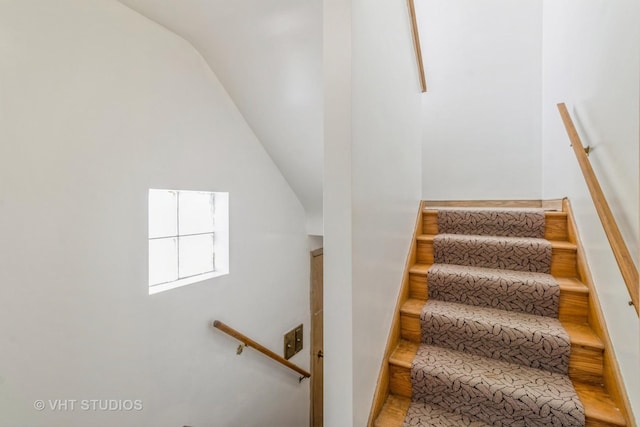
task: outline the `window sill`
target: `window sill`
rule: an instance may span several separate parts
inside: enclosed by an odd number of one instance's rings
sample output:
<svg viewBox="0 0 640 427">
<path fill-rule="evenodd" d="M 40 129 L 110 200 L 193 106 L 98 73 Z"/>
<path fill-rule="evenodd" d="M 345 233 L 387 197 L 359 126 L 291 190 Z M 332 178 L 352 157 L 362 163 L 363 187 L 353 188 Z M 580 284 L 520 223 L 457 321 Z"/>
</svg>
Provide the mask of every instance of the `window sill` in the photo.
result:
<svg viewBox="0 0 640 427">
<path fill-rule="evenodd" d="M 158 293 L 173 289 L 192 284 L 207 280 L 213 278 L 222 276 L 228 274 L 228 272 L 222 271 L 216 271 L 182 279 L 172 282 L 151 286 L 149 288 L 149 295 L 157 294 Z"/>
</svg>

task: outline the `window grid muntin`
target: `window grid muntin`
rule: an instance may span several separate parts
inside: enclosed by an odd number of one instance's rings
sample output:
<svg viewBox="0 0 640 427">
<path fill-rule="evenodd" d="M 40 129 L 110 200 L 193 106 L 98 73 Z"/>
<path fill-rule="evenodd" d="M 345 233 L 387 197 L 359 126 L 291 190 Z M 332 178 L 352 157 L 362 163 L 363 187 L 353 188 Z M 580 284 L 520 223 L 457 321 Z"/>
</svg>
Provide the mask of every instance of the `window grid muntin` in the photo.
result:
<svg viewBox="0 0 640 427">
<path fill-rule="evenodd" d="M 216 272 L 215 263 L 215 231 L 201 233 L 194 233 L 182 235 L 180 233 L 180 193 L 194 192 L 199 193 L 207 193 L 212 199 L 211 219 L 213 224 L 213 229 L 215 230 L 215 193 L 211 192 L 184 190 L 162 190 L 152 189 L 149 191 L 165 191 L 176 194 L 176 225 L 177 235 L 156 236 L 158 237 L 148 238 L 149 241 L 153 240 L 168 239 L 176 238 L 176 245 L 177 279 L 153 284 L 148 284 L 150 288 L 155 286 L 164 285 L 177 282 L 181 280 L 187 279 Z M 180 276 L 180 237 L 185 237 L 196 236 L 198 235 L 211 235 L 214 249 L 212 252 L 212 259 L 213 269 L 195 274 L 184 276 Z"/>
</svg>

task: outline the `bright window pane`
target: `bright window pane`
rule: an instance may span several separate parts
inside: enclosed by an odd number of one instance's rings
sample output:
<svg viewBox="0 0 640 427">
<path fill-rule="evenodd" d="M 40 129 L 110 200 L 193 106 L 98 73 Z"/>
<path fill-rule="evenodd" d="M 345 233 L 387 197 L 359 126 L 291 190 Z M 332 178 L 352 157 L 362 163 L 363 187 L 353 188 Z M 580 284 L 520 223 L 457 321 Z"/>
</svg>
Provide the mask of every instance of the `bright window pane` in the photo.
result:
<svg viewBox="0 0 640 427">
<path fill-rule="evenodd" d="M 188 236 L 179 238 L 179 272 L 180 278 L 206 273 L 214 270 L 214 255 L 213 234 L 203 234 L 205 235 Z"/>
<path fill-rule="evenodd" d="M 157 190 L 149 189 L 149 238 L 177 236 L 177 194 L 175 191 L 163 190 Z"/>
<path fill-rule="evenodd" d="M 179 229 L 180 235 L 203 233 L 210 233 L 214 231 L 214 193 L 190 191 L 181 191 L 179 194 Z"/>
<path fill-rule="evenodd" d="M 178 265 L 177 242 L 177 238 L 165 238 L 149 240 L 149 286 L 174 281 L 178 279 Z"/>
</svg>

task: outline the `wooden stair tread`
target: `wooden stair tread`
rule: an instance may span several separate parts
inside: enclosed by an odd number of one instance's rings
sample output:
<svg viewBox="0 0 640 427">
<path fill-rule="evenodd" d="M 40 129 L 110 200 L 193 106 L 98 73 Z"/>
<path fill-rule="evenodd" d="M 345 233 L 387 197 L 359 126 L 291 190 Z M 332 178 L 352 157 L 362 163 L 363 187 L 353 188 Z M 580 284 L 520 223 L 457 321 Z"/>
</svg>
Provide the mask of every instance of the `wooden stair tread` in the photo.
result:
<svg viewBox="0 0 640 427">
<path fill-rule="evenodd" d="M 400 340 L 396 348 L 389 358 L 389 363 L 393 365 L 410 369 L 413 360 L 419 347 L 419 344 L 405 340 Z"/>
<path fill-rule="evenodd" d="M 576 251 L 577 249 L 577 245 L 573 243 L 566 241 L 550 240 L 551 246 L 552 244 L 552 249 L 566 250 L 569 251 Z"/>
<path fill-rule="evenodd" d="M 589 325 L 585 324 L 579 324 L 571 322 L 562 322 L 562 325 L 570 336 L 572 345 L 577 345 L 583 347 L 589 347 L 602 350 L 604 349 L 604 344 Z"/>
<path fill-rule="evenodd" d="M 400 310 L 402 314 L 407 315 L 413 317 L 418 317 L 419 319 L 423 307 L 426 301 L 418 299 L 409 298 L 402 306 Z"/>
<path fill-rule="evenodd" d="M 432 264 L 417 263 L 410 267 L 409 271 L 410 273 L 415 274 L 426 275 L 429 269 L 432 265 Z"/>
<path fill-rule="evenodd" d="M 567 218 L 567 213 L 562 211 L 553 211 L 547 210 L 545 212 L 545 216 L 548 217 L 563 218 Z M 424 207 L 422 210 L 423 214 L 433 215 L 437 215 L 439 209 L 436 207 Z M 500 207 L 478 207 L 478 209 L 496 208 L 500 210 Z M 447 207 L 447 209 L 451 209 L 451 207 Z M 504 207 L 507 208 L 509 207 Z"/>
<path fill-rule="evenodd" d="M 564 277 L 554 277 L 554 278 L 560 287 L 561 291 L 589 294 L 589 290 L 587 286 L 580 281 L 580 280 L 576 278 Z"/>
<path fill-rule="evenodd" d="M 545 211 L 545 216 L 548 217 L 563 218 L 567 218 L 567 212 L 559 211 Z"/>
<path fill-rule="evenodd" d="M 562 206 L 563 199 L 527 199 L 513 200 L 509 199 L 505 200 L 423 200 L 423 206 L 430 209 L 448 207 L 446 208 L 457 207 L 486 208 L 507 208 L 511 207 L 526 208 L 542 208 L 546 210 L 551 210 L 562 211 Z"/>
<path fill-rule="evenodd" d="M 405 417 L 411 402 L 410 398 L 390 394 L 387 397 L 380 413 L 375 421 L 374 426 L 377 427 L 403 427 Z"/>
<path fill-rule="evenodd" d="M 577 245 L 568 241 L 553 240 L 549 240 L 552 246 L 552 249 L 566 250 L 570 251 L 574 251 L 577 249 Z M 437 235 L 431 234 L 421 234 L 416 236 L 416 240 L 423 242 L 432 243 L 434 239 Z M 503 236 L 480 236 L 483 237 L 505 237 Z"/>
<path fill-rule="evenodd" d="M 592 425 L 605 425 L 626 426 L 626 422 L 622 414 L 613 401 L 610 395 L 606 392 L 602 386 L 574 382 L 574 386 L 579 397 L 585 409 L 585 413 L 587 420 L 587 426 Z"/>
</svg>

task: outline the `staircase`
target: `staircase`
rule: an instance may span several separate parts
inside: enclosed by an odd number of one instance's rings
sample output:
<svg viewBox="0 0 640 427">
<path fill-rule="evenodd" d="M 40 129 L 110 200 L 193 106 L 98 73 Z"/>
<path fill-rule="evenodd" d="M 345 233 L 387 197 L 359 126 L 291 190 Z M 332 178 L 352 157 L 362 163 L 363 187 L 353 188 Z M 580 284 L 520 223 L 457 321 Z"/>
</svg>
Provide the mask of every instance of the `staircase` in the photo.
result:
<svg viewBox="0 0 640 427">
<path fill-rule="evenodd" d="M 439 208 L 423 204 L 408 271 L 408 288 L 399 310 L 399 338 L 389 354 L 384 378 L 388 378 L 388 395 L 374 423 L 376 427 L 427 426 L 626 426 L 625 419 L 603 385 L 605 346 L 589 323 L 589 289 L 579 279 L 574 231 L 569 225 L 563 203 L 559 201 L 542 209 L 513 208 L 513 203 L 480 203 L 474 208 Z"/>
</svg>

